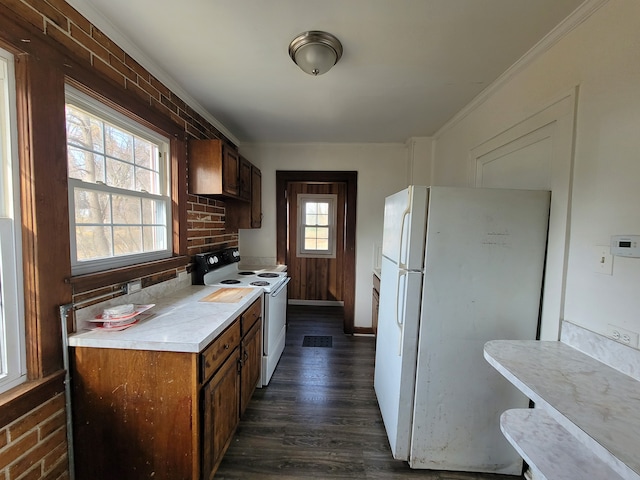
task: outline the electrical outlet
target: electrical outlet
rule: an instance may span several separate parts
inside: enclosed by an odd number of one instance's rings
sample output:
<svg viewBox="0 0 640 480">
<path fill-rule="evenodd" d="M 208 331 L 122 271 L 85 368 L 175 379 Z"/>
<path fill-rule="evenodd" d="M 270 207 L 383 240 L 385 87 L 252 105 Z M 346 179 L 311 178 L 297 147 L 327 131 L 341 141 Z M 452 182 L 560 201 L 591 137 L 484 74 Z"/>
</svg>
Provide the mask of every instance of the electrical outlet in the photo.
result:
<svg viewBox="0 0 640 480">
<path fill-rule="evenodd" d="M 142 290 L 141 281 L 142 280 L 134 280 L 136 281 L 128 282 L 127 285 L 127 294 L 138 292 Z"/>
<path fill-rule="evenodd" d="M 625 345 L 630 346 L 634 348 L 638 348 L 639 334 L 619 327 L 611 324 L 609 324 L 608 327 L 607 336 L 615 341 Z"/>
<path fill-rule="evenodd" d="M 594 264 L 594 272 L 608 275 L 612 275 L 613 267 L 613 257 L 610 252 L 610 245 L 596 245 L 593 252 Z"/>
</svg>

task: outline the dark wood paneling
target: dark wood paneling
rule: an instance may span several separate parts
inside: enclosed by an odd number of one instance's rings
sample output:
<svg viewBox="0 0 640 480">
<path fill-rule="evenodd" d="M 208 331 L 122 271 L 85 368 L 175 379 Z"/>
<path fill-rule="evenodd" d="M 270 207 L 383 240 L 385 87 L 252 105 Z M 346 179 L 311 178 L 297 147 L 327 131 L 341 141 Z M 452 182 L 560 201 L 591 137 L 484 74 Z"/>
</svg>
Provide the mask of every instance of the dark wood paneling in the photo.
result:
<svg viewBox="0 0 640 480">
<path fill-rule="evenodd" d="M 289 288 L 289 298 L 302 300 L 343 301 L 344 297 L 342 268 L 345 254 L 344 237 L 345 221 L 344 212 L 346 184 L 342 182 L 323 183 L 289 182 L 287 190 L 287 194 L 289 201 L 289 254 L 287 258 L 287 264 L 291 280 Z M 335 194 L 337 199 L 336 220 L 336 253 L 335 258 L 320 258 L 300 257 L 296 254 L 298 246 L 298 215 L 297 211 L 298 207 L 297 198 L 299 194 Z"/>
<path fill-rule="evenodd" d="M 288 263 L 289 254 L 287 233 L 288 229 L 287 221 L 288 211 L 287 186 L 288 182 L 344 182 L 346 186 L 346 203 L 344 213 L 345 232 L 344 237 L 344 256 L 341 274 L 342 275 L 344 310 L 344 333 L 354 333 L 355 281 L 356 214 L 357 180 L 357 172 L 349 171 L 276 171 L 276 199 L 277 259 L 278 263 Z"/>
<path fill-rule="evenodd" d="M 62 369 L 62 355 L 61 332 L 57 306 L 71 301 L 71 287 L 64 282 L 70 271 L 69 240 L 69 223 L 67 195 L 67 178 L 64 81 L 64 76 L 44 60 L 22 55 L 16 58 L 19 157 L 20 161 L 22 236 L 28 368 L 29 379 L 41 378 Z"/>
</svg>

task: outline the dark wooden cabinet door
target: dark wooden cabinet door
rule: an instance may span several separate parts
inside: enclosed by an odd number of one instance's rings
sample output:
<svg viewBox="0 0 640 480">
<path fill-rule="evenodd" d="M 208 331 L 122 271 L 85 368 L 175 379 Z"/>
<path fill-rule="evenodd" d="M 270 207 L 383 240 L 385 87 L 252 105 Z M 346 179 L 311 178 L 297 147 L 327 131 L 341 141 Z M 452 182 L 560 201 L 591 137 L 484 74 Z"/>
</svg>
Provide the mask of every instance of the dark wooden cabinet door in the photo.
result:
<svg viewBox="0 0 640 480">
<path fill-rule="evenodd" d="M 251 228 L 261 228 L 262 215 L 261 192 L 261 170 L 252 165 L 251 172 Z"/>
<path fill-rule="evenodd" d="M 244 200 L 251 201 L 251 191 L 252 187 L 251 183 L 252 179 L 252 173 L 251 164 L 248 160 L 243 157 L 240 157 L 239 162 L 239 170 L 238 174 L 239 180 L 239 197 Z"/>
<path fill-rule="evenodd" d="M 204 479 L 212 479 L 225 451 L 227 450 L 239 420 L 239 396 L 240 384 L 238 368 L 240 357 L 239 348 L 236 348 L 208 383 L 202 389 L 203 426 L 202 433 L 202 473 Z"/>
<path fill-rule="evenodd" d="M 238 197 L 240 192 L 239 177 L 239 162 L 240 162 L 238 154 L 232 149 L 224 145 L 223 149 L 222 172 L 222 188 L 223 192 L 234 197 Z"/>
<path fill-rule="evenodd" d="M 240 415 L 242 415 L 250 401 L 253 393 L 260 378 L 262 355 L 262 335 L 261 320 L 258 320 L 244 337 L 242 341 L 242 359 L 241 382 L 240 411 Z"/>
</svg>

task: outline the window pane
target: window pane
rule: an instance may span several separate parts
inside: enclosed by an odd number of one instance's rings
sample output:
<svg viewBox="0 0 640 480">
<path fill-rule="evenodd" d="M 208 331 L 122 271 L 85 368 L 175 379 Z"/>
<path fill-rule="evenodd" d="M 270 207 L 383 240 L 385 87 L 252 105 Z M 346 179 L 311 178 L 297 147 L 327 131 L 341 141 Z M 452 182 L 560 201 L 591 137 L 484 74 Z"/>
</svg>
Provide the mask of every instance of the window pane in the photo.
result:
<svg viewBox="0 0 640 480">
<path fill-rule="evenodd" d="M 305 225 L 316 225 L 317 221 L 317 215 L 313 214 L 307 214 L 306 217 L 305 221 Z"/>
<path fill-rule="evenodd" d="M 105 193 L 81 189 L 74 190 L 75 204 L 75 218 L 76 224 L 106 224 L 111 222 L 110 195 Z"/>
<path fill-rule="evenodd" d="M 305 238 L 305 250 L 315 250 L 316 248 L 316 240 L 313 238 Z"/>
<path fill-rule="evenodd" d="M 75 147 L 69 146 L 67 151 L 68 159 L 68 173 L 69 177 L 93 183 L 105 181 L 104 156 L 86 151 Z"/>
<path fill-rule="evenodd" d="M 318 213 L 325 215 L 328 215 L 329 213 L 329 203 L 327 202 L 322 202 L 318 203 Z"/>
<path fill-rule="evenodd" d="M 329 225 L 329 215 L 327 214 L 322 214 L 317 216 L 317 225 L 321 225 L 326 226 L 324 225 Z"/>
<path fill-rule="evenodd" d="M 313 227 L 305 227 L 305 238 L 316 238 L 317 234 L 317 228 Z"/>
<path fill-rule="evenodd" d="M 166 221 L 166 217 L 165 206 L 164 202 L 155 200 L 147 199 L 142 199 L 142 223 L 147 225 L 154 224 L 158 224 L 165 225 Z"/>
<path fill-rule="evenodd" d="M 320 239 L 320 238 L 324 239 L 328 239 L 329 237 L 329 229 L 327 228 L 317 228 L 317 238 Z"/>
<path fill-rule="evenodd" d="M 135 168 L 135 173 L 136 183 L 135 187 L 136 191 L 143 191 L 154 194 L 160 194 L 160 178 L 158 173 L 153 171 L 141 168 Z"/>
<path fill-rule="evenodd" d="M 145 252 L 149 252 L 166 249 L 165 238 L 166 240 L 166 228 L 162 226 L 156 227 L 143 227 L 143 247 Z"/>
<path fill-rule="evenodd" d="M 105 124 L 105 150 L 106 155 L 125 161 L 133 163 L 134 159 L 133 150 L 133 135 L 111 125 Z"/>
<path fill-rule="evenodd" d="M 67 143 L 80 147 L 86 150 L 91 150 L 96 152 L 103 153 L 103 123 L 95 117 L 71 105 L 66 105 Z"/>
<path fill-rule="evenodd" d="M 125 255 L 138 253 L 142 252 L 142 226 L 114 226 L 114 255 Z"/>
<path fill-rule="evenodd" d="M 112 256 L 112 245 L 111 230 L 109 227 L 91 226 L 76 226 L 76 243 L 77 257 L 79 261 L 84 261 L 102 258 L 106 258 Z"/>
<path fill-rule="evenodd" d="M 316 250 L 321 251 L 328 251 L 329 249 L 329 240 L 327 239 L 320 239 L 320 237 L 317 241 L 317 245 Z"/>
<path fill-rule="evenodd" d="M 313 214 L 317 213 L 317 203 L 313 202 L 307 202 L 306 205 L 306 214 Z"/>
<path fill-rule="evenodd" d="M 141 199 L 136 197 L 120 195 L 112 195 L 113 211 L 113 224 L 142 224 Z"/>
<path fill-rule="evenodd" d="M 107 179 L 107 185 L 119 188 L 130 190 L 134 190 L 134 169 L 133 165 L 108 158 L 106 167 Z"/>
<path fill-rule="evenodd" d="M 147 141 L 138 137 L 134 139 L 135 164 L 149 169 L 158 170 L 157 161 L 158 156 L 157 149 L 154 145 Z"/>
</svg>

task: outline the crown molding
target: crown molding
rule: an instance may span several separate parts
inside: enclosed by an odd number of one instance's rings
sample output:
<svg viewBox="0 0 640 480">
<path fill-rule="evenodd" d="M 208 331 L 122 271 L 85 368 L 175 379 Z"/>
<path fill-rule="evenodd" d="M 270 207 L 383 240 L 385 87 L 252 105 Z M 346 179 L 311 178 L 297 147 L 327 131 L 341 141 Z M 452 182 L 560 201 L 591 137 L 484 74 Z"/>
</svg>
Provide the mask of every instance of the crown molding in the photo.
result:
<svg viewBox="0 0 640 480">
<path fill-rule="evenodd" d="M 474 111 L 492 96 L 509 81 L 581 24 L 610 0 L 587 0 L 552 30 L 493 82 L 473 99 L 441 127 L 437 131 L 433 136 L 436 139 L 459 123 Z"/>
<path fill-rule="evenodd" d="M 168 88 L 192 108 L 201 115 L 230 140 L 238 146 L 241 142 L 229 130 L 197 101 L 170 75 L 154 62 L 109 20 L 91 4 L 85 0 L 64 0 L 112 40 L 121 48 Z"/>
</svg>

